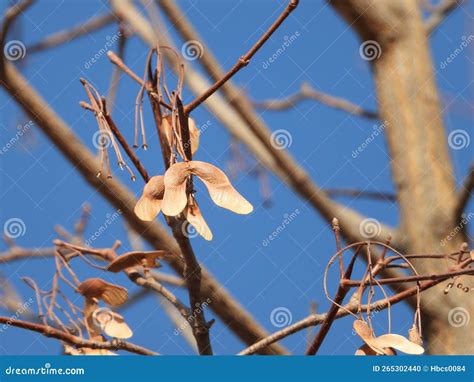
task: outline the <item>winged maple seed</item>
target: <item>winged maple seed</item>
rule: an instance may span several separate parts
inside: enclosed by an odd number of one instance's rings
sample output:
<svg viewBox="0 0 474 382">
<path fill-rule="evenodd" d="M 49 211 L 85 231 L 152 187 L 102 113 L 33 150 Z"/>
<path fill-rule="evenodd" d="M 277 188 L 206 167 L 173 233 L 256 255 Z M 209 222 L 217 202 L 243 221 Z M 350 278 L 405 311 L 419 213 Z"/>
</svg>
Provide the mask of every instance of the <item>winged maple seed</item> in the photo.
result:
<svg viewBox="0 0 474 382">
<path fill-rule="evenodd" d="M 414 354 L 418 355 L 424 353 L 423 347 L 418 344 L 413 342 L 402 336 L 397 334 L 385 334 L 378 337 L 375 336 L 373 331 L 363 319 L 358 319 L 354 321 L 353 327 L 355 331 L 362 339 L 371 350 L 369 351 L 363 346 L 356 351 L 356 355 L 373 355 L 374 352 L 377 355 L 396 355 L 395 349 L 407 354 Z"/>
<path fill-rule="evenodd" d="M 176 216 L 183 212 L 187 220 L 204 239 L 211 240 L 212 234 L 200 211 L 194 196 L 187 194 L 188 178 L 193 175 L 197 176 L 206 186 L 211 198 L 215 204 L 239 214 L 247 214 L 253 211 L 253 206 L 233 187 L 228 178 L 222 170 L 208 163 L 200 161 L 188 161 L 173 164 L 166 172 L 164 176 L 153 176 L 145 186 L 143 193 L 136 205 L 134 211 L 139 218 L 146 221 L 152 221 L 161 211 L 168 216 Z"/>
<path fill-rule="evenodd" d="M 114 273 L 117 273 L 129 268 L 136 266 L 142 266 L 147 269 L 160 267 L 161 265 L 158 260 L 166 257 L 169 253 L 162 250 L 152 251 L 147 252 L 139 251 L 129 252 L 120 256 L 116 258 L 107 266 L 107 270 Z"/>
<path fill-rule="evenodd" d="M 107 335 L 114 338 L 123 339 L 127 339 L 133 336 L 133 333 L 129 326 L 126 323 L 123 317 L 119 314 L 108 309 L 100 308 L 95 310 L 92 314 L 93 323 L 95 324 L 97 328 L 104 332 Z"/>
<path fill-rule="evenodd" d="M 189 143 L 184 142 L 184 146 L 190 144 L 191 149 L 191 153 L 193 156 L 199 147 L 200 131 L 196 126 L 195 121 L 190 117 L 188 117 L 189 139 Z M 163 117 L 162 123 L 162 127 L 167 143 L 168 147 L 174 147 L 176 141 L 174 132 L 178 129 L 173 129 L 172 115 L 167 116 Z M 185 157 L 184 153 L 180 153 L 182 157 Z M 182 148 L 185 149 L 185 147 Z"/>
<path fill-rule="evenodd" d="M 128 297 L 128 293 L 127 289 L 114 284 L 109 283 L 99 278 L 89 278 L 80 284 L 77 288 L 78 292 L 82 295 L 88 299 L 95 299 L 104 301 L 107 304 L 113 306 L 118 306 L 122 304 L 126 301 Z"/>
</svg>

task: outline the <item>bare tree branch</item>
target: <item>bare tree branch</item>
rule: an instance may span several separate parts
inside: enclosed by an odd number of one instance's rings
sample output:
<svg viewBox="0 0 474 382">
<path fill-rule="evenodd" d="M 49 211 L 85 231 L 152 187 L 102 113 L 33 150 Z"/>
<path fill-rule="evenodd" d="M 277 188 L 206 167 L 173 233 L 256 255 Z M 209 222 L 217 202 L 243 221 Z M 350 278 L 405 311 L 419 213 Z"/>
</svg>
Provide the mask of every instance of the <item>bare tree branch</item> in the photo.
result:
<svg viewBox="0 0 474 382">
<path fill-rule="evenodd" d="M 158 353 L 126 341 L 119 341 L 103 342 L 87 340 L 73 335 L 58 329 L 48 326 L 42 324 L 29 322 L 9 317 L 4 317 L 0 316 L 0 323 L 5 325 L 12 326 L 40 333 L 46 337 L 54 338 L 78 348 L 102 349 L 111 350 L 123 350 L 142 355 L 160 355 Z"/>
<path fill-rule="evenodd" d="M 27 47 L 27 51 L 31 53 L 45 50 L 53 48 L 65 43 L 68 43 L 73 40 L 80 37 L 91 33 L 109 25 L 117 20 L 111 12 L 106 14 L 94 17 L 79 25 L 70 29 L 58 32 L 47 37 L 43 40 Z"/>
<path fill-rule="evenodd" d="M 254 107 L 270 110 L 280 111 L 289 109 L 295 107 L 300 102 L 307 99 L 316 101 L 336 109 L 341 110 L 353 115 L 364 117 L 371 119 L 378 119 L 379 117 L 376 112 L 368 111 L 353 103 L 342 98 L 333 96 L 327 94 L 312 88 L 309 84 L 303 83 L 301 86 L 300 91 L 284 99 L 275 99 L 263 101 L 254 101 L 253 103 Z"/>
</svg>

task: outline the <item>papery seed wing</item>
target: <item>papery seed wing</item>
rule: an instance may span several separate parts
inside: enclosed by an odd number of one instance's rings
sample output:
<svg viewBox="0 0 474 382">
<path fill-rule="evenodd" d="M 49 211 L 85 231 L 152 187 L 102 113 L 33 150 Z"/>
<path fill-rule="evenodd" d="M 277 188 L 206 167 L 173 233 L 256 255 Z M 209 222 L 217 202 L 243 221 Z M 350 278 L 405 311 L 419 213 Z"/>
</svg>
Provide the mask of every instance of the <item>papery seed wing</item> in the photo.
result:
<svg viewBox="0 0 474 382">
<path fill-rule="evenodd" d="M 153 176 L 148 182 L 145 186 L 144 190 L 142 195 L 135 206 L 134 211 L 137 216 L 142 220 L 146 221 L 150 221 L 154 220 L 161 210 L 162 205 L 162 201 L 164 193 L 164 176 Z"/>
<path fill-rule="evenodd" d="M 163 134 L 167 144 L 169 148 L 173 147 L 175 139 L 175 137 L 173 131 L 171 120 L 171 116 L 169 115 L 162 119 L 162 125 L 161 127 L 164 134 Z"/>
<path fill-rule="evenodd" d="M 375 339 L 375 343 L 379 346 L 383 348 L 388 348 L 390 347 L 400 351 L 407 354 L 414 354 L 418 355 L 424 353 L 424 349 L 419 345 L 410 341 L 406 338 L 400 335 L 396 334 L 387 334 L 379 336 Z"/>
<path fill-rule="evenodd" d="M 113 316 L 111 320 L 107 321 L 104 326 L 104 331 L 108 336 L 121 339 L 127 339 L 133 336 L 133 333 L 129 326 L 126 323 L 121 315 L 113 311 Z"/>
<path fill-rule="evenodd" d="M 374 342 L 375 338 L 373 331 L 365 321 L 361 319 L 356 319 L 353 324 L 353 328 L 357 335 L 374 351 L 379 354 L 386 354 L 386 351 L 384 349 Z"/>
<path fill-rule="evenodd" d="M 363 344 L 362 346 L 357 349 L 354 355 L 361 356 L 369 356 L 378 355 L 378 353 L 371 348 L 371 347 L 366 344 Z"/>
<path fill-rule="evenodd" d="M 186 184 L 187 177 L 190 173 L 188 162 L 180 162 L 172 165 L 166 172 L 164 178 L 165 189 L 162 206 L 163 213 L 168 216 L 175 216 L 182 212 L 187 203 Z"/>
<path fill-rule="evenodd" d="M 102 355 L 111 356 L 115 356 L 119 354 L 113 352 L 106 349 L 97 349 L 83 348 L 82 351 L 83 351 L 83 355 L 94 356 L 104 356 Z"/>
<path fill-rule="evenodd" d="M 135 214 L 143 221 L 153 221 L 157 217 L 161 210 L 162 204 L 162 200 L 152 199 L 148 197 L 142 196 L 138 201 L 134 209 Z"/>
<path fill-rule="evenodd" d="M 239 214 L 248 214 L 253 211 L 253 206 L 233 187 L 225 173 L 216 167 L 208 163 L 199 161 L 189 162 L 193 173 L 201 179 L 208 189 L 211 199 L 219 206 L 230 210 Z"/>
<path fill-rule="evenodd" d="M 196 203 L 192 206 L 187 206 L 185 214 L 187 220 L 196 230 L 204 239 L 209 241 L 213 239 L 213 235 L 211 231 L 203 217 L 199 208 Z"/>
<path fill-rule="evenodd" d="M 102 300 L 109 305 L 114 306 L 118 306 L 124 303 L 128 298 L 128 293 L 127 289 L 124 288 L 116 285 L 110 284 L 109 283 L 109 287 L 107 287 L 102 296 Z"/>
<path fill-rule="evenodd" d="M 188 122 L 190 138 L 191 150 L 193 156 L 196 151 L 197 151 L 199 147 L 200 133 L 199 129 L 196 126 L 195 121 L 191 118 L 189 116 Z"/>
</svg>

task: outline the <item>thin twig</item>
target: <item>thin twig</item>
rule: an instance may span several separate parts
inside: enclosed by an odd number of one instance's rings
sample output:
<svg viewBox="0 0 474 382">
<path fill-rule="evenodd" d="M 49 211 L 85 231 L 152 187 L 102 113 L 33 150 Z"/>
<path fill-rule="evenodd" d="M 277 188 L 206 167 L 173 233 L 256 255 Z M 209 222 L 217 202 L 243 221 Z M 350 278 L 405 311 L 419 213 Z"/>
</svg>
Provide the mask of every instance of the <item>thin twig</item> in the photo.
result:
<svg viewBox="0 0 474 382">
<path fill-rule="evenodd" d="M 274 99 L 263 101 L 254 101 L 253 104 L 255 107 L 267 110 L 280 111 L 286 110 L 295 107 L 300 102 L 304 100 L 313 100 L 324 104 L 330 107 L 347 112 L 353 115 L 364 117 L 371 119 L 379 119 L 379 115 L 375 112 L 363 109 L 363 108 L 343 98 L 332 96 L 314 89 L 308 83 L 303 83 L 301 86 L 300 91 L 283 99 Z"/>
<path fill-rule="evenodd" d="M 429 35 L 434 32 L 439 25 L 445 20 L 448 15 L 464 2 L 464 0 L 443 0 L 434 9 L 429 17 L 425 22 L 425 26 L 426 32 Z"/>
<path fill-rule="evenodd" d="M 47 37 L 41 41 L 33 44 L 27 47 L 27 51 L 31 53 L 41 51 L 59 46 L 64 43 L 68 43 L 77 38 L 91 33 L 104 27 L 117 20 L 112 13 L 107 13 L 107 14 L 96 16 L 73 28 L 55 33 Z"/>
<path fill-rule="evenodd" d="M 3 324 L 33 331 L 43 334 L 46 337 L 56 338 L 77 348 L 105 349 L 108 350 L 124 350 L 133 353 L 144 355 L 159 355 L 159 353 L 152 351 L 148 349 L 132 343 L 124 341 L 120 341 L 100 342 L 88 340 L 78 337 L 50 326 L 24 321 L 9 317 L 0 316 L 0 323 Z"/>
<path fill-rule="evenodd" d="M 234 75 L 241 69 L 249 64 L 251 59 L 254 55 L 265 43 L 284 21 L 296 8 L 298 6 L 299 0 L 290 0 L 287 6 L 284 10 L 269 28 L 246 54 L 239 58 L 235 65 L 220 79 L 217 81 L 208 89 L 185 107 L 186 114 L 188 114 L 197 107 L 218 90 Z"/>
</svg>

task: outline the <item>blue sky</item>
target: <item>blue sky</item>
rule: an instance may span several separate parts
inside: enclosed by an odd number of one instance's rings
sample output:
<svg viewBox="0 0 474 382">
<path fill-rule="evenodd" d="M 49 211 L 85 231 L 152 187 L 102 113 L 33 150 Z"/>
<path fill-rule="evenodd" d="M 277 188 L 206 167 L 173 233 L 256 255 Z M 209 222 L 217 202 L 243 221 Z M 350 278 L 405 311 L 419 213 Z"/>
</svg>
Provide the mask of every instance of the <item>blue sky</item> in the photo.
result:
<svg viewBox="0 0 474 382">
<path fill-rule="evenodd" d="M 201 209 L 215 236 L 211 243 L 195 237 L 192 242 L 199 259 L 270 333 L 280 329 L 271 322 L 271 312 L 283 308 L 290 313 L 292 323 L 308 315 L 311 303 L 316 302 L 318 312 L 326 311 L 329 305 L 322 290 L 322 276 L 325 265 L 334 252 L 335 245 L 331 229 L 317 214 L 275 177 L 270 176 L 272 206 L 264 209 L 256 178 L 244 170 L 233 181 L 235 186 L 256 208 L 249 216 L 235 215 L 212 204 L 201 184 L 198 195 Z M 304 1 L 255 56 L 249 65 L 235 76 L 234 81 L 254 100 L 285 97 L 298 91 L 301 83 L 308 82 L 316 89 L 345 98 L 370 110 L 376 110 L 376 98 L 369 65 L 359 54 L 360 40 L 324 1 Z M 48 247 L 57 236 L 53 228 L 59 224 L 71 230 L 80 215 L 81 205 L 86 202 L 92 206 L 92 215 L 85 237 L 92 236 L 115 210 L 83 181 L 73 168 L 34 126 L 0 157 L 1 207 L 0 224 L 12 218 L 22 219 L 26 228 L 16 244 L 26 247 Z M 288 112 L 261 111 L 261 116 L 272 130 L 285 129 L 291 134 L 290 151 L 321 188 L 356 188 L 393 193 L 388 153 L 384 138 L 381 134 L 355 159 L 351 153 L 365 141 L 379 122 L 353 116 L 310 101 L 304 101 Z M 78 78 L 85 77 L 102 93 L 107 93 L 113 68 L 104 54 L 89 69 L 87 63 L 118 32 L 114 25 L 64 45 L 39 53 L 28 53 L 19 63 L 24 75 L 91 150 L 95 150 L 92 140 L 97 125 L 91 114 L 78 106 L 85 95 Z M 199 0 L 178 2 L 224 68 L 229 68 L 256 40 L 282 9 L 284 2 Z M 445 108 L 444 118 L 447 132 L 462 128 L 472 140 L 473 46 L 469 45 L 447 65 L 442 64 L 472 33 L 472 6 L 472 1 L 452 14 L 430 40 L 437 80 Z M 69 28 L 106 11 L 106 2 L 88 1 L 46 1 L 33 5 L 25 14 L 10 39 L 18 39 L 28 46 L 59 30 Z M 149 295 L 123 313 L 135 333 L 132 341 L 166 354 L 193 354 L 183 337 L 173 335 L 173 327 L 155 296 Z M 210 125 L 201 136 L 201 147 L 196 157 L 228 171 L 230 136 L 218 120 L 202 106 L 192 114 L 198 125 Z M 57 354 L 60 350 L 58 343 L 30 332 L 10 328 L 1 334 L 0 354 Z M 24 276 L 33 277 L 44 290 L 49 287 L 54 268 L 50 259 L 21 261 L 1 266 L 0 272 L 14 284 L 26 301 L 32 292 L 18 280 Z M 138 86 L 123 75 L 113 116 L 127 139 L 133 140 L 134 104 Z M 321 354 L 352 354 L 360 343 L 351 333 L 351 319 L 343 319 L 336 323 L 321 350 Z M 19 124 L 23 126 L 29 121 L 2 90 L 0 96 L 0 126 L 2 147 L 14 137 Z M 397 205 L 388 201 L 374 201 L 339 198 L 341 202 L 387 224 L 396 225 L 398 221 Z M 216 354 L 233 354 L 246 347 L 218 320 L 212 329 L 211 339 Z M 128 65 L 141 76 L 148 48 L 135 36 L 127 42 L 125 58 Z M 122 240 L 124 251 L 131 249 L 122 220 L 117 218 L 96 241 L 98 247 L 109 247 L 116 240 Z M 450 152 L 458 185 L 466 173 L 473 156 L 471 146 Z M 157 139 L 150 141 L 148 151 L 138 153 L 151 174 L 159 174 L 163 168 Z M 405 335 L 411 315 L 405 306 L 397 306 L 393 311 L 395 329 Z M 302 331 L 281 342 L 292 352 L 304 353 L 308 332 Z M 127 174 L 112 166 L 114 177 L 121 179 L 138 197 L 143 186 L 142 182 L 131 182 Z M 262 243 L 292 212 L 296 217 L 268 246 Z M 269 65 L 268 61 L 290 36 L 296 36 L 282 54 Z M 123 275 L 112 278 L 118 283 L 138 291 Z M 386 326 L 386 314 L 381 313 L 376 321 L 380 331 Z M 81 276 L 90 277 L 92 271 L 78 263 L 77 268 Z M 153 129 L 147 104 L 144 117 L 149 131 Z M 176 289 L 176 294 L 186 301 L 186 292 Z M 173 32 L 178 48 L 184 43 Z M 186 92 L 185 102 L 191 100 L 191 94 Z M 207 312 L 207 319 L 214 317 L 213 312 Z"/>
</svg>

